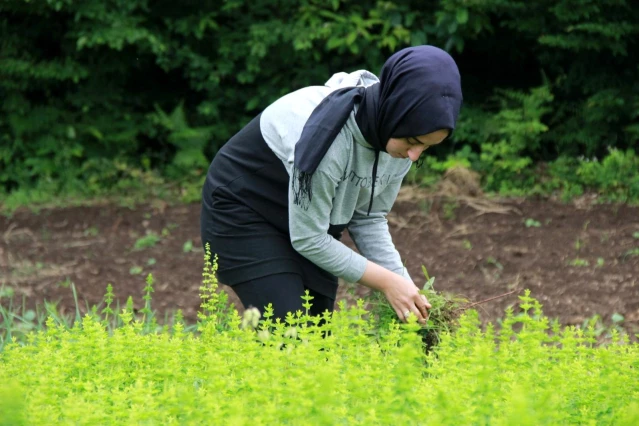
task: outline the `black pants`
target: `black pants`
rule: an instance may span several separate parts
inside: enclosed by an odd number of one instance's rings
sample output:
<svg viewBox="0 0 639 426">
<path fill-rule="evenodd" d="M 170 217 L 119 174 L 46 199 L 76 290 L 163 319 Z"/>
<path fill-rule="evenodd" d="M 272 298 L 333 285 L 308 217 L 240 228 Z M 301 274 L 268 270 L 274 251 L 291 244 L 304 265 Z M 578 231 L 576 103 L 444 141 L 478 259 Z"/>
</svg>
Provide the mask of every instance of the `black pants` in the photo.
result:
<svg viewBox="0 0 639 426">
<path fill-rule="evenodd" d="M 320 294 L 304 285 L 301 275 L 293 273 L 280 273 L 266 276 L 234 285 L 233 289 L 241 300 L 245 308 L 256 307 L 263 315 L 265 306 L 271 303 L 273 308 L 274 314 L 273 320 L 279 317 L 283 322 L 288 311 L 294 313 L 298 310 L 304 311 L 302 297 L 307 289 L 313 298 L 310 302 L 312 306 L 309 313 L 313 315 L 320 315 L 327 310 L 333 313 L 335 299 Z"/>
</svg>

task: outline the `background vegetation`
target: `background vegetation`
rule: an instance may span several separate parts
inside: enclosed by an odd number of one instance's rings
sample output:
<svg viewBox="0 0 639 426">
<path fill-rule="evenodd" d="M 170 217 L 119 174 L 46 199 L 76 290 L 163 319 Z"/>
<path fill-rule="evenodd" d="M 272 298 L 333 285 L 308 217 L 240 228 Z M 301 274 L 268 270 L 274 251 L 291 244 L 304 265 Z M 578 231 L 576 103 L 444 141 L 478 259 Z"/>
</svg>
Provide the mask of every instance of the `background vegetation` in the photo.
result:
<svg viewBox="0 0 639 426">
<path fill-rule="evenodd" d="M 433 44 L 448 50 L 456 58 L 462 73 L 465 102 L 454 141 L 437 149 L 425 167 L 410 176 L 419 183 L 458 164 L 480 171 L 485 189 L 505 194 L 560 193 L 570 197 L 591 188 L 619 201 L 639 198 L 639 52 L 639 8 L 629 0 L 441 0 L 436 2 L 339 0 L 203 1 L 93 0 L 7 0 L 0 3 L 0 194 L 5 204 L 55 198 L 60 194 L 90 196 L 139 188 L 159 188 L 163 182 L 192 183 L 182 195 L 188 200 L 199 197 L 199 183 L 217 149 L 247 121 L 282 94 L 307 85 L 323 84 L 334 72 L 365 68 L 377 73 L 387 56 L 408 45 Z"/>
</svg>

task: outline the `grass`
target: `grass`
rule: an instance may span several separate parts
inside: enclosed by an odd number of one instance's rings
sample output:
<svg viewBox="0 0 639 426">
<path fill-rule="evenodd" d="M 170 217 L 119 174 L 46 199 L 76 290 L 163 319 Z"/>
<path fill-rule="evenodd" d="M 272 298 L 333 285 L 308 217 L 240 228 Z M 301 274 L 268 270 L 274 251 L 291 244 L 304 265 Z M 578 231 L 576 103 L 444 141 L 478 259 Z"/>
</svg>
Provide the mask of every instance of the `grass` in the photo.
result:
<svg viewBox="0 0 639 426">
<path fill-rule="evenodd" d="M 204 177 L 180 181 L 172 181 L 162 178 L 155 174 L 149 172 L 145 175 L 121 180 L 116 188 L 94 188 L 82 192 L 60 188 L 55 182 L 43 184 L 39 187 L 23 188 L 7 193 L 0 192 L 0 215 L 10 217 L 19 209 L 26 209 L 35 213 L 45 209 L 103 205 L 115 205 L 132 209 L 140 205 L 146 205 L 151 200 L 173 204 L 197 202 L 201 199 L 201 193 Z M 97 234 L 98 230 L 90 230 L 89 232 Z"/>
</svg>

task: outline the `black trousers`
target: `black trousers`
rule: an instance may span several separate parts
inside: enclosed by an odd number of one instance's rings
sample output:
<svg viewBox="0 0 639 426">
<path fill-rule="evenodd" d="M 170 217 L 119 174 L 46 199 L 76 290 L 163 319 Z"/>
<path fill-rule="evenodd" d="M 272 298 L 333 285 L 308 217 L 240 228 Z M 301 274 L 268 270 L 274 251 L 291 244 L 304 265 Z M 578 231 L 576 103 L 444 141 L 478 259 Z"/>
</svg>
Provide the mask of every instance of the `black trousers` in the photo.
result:
<svg viewBox="0 0 639 426">
<path fill-rule="evenodd" d="M 325 311 L 333 312 L 335 299 L 323 295 L 305 286 L 301 275 L 293 273 L 280 273 L 262 277 L 234 285 L 233 289 L 241 300 L 245 308 L 256 307 L 263 316 L 265 305 L 272 304 L 274 315 L 273 319 L 280 318 L 283 322 L 288 311 L 294 313 L 298 310 L 304 311 L 303 303 L 305 303 L 302 297 L 307 289 L 313 298 L 310 302 L 312 306 L 309 313 L 313 315 L 320 315 Z"/>
</svg>

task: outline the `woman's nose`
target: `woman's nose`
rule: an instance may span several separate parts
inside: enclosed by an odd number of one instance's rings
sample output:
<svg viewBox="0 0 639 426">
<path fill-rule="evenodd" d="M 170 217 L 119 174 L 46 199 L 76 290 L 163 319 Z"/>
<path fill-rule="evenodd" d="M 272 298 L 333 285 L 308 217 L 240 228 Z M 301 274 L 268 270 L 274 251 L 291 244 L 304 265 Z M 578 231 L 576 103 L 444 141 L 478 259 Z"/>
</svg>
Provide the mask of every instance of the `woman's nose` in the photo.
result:
<svg viewBox="0 0 639 426">
<path fill-rule="evenodd" d="M 407 152 L 409 159 L 414 162 L 418 160 L 422 152 L 424 151 L 425 147 L 423 146 L 414 146 L 416 147 L 411 147 Z"/>
</svg>

